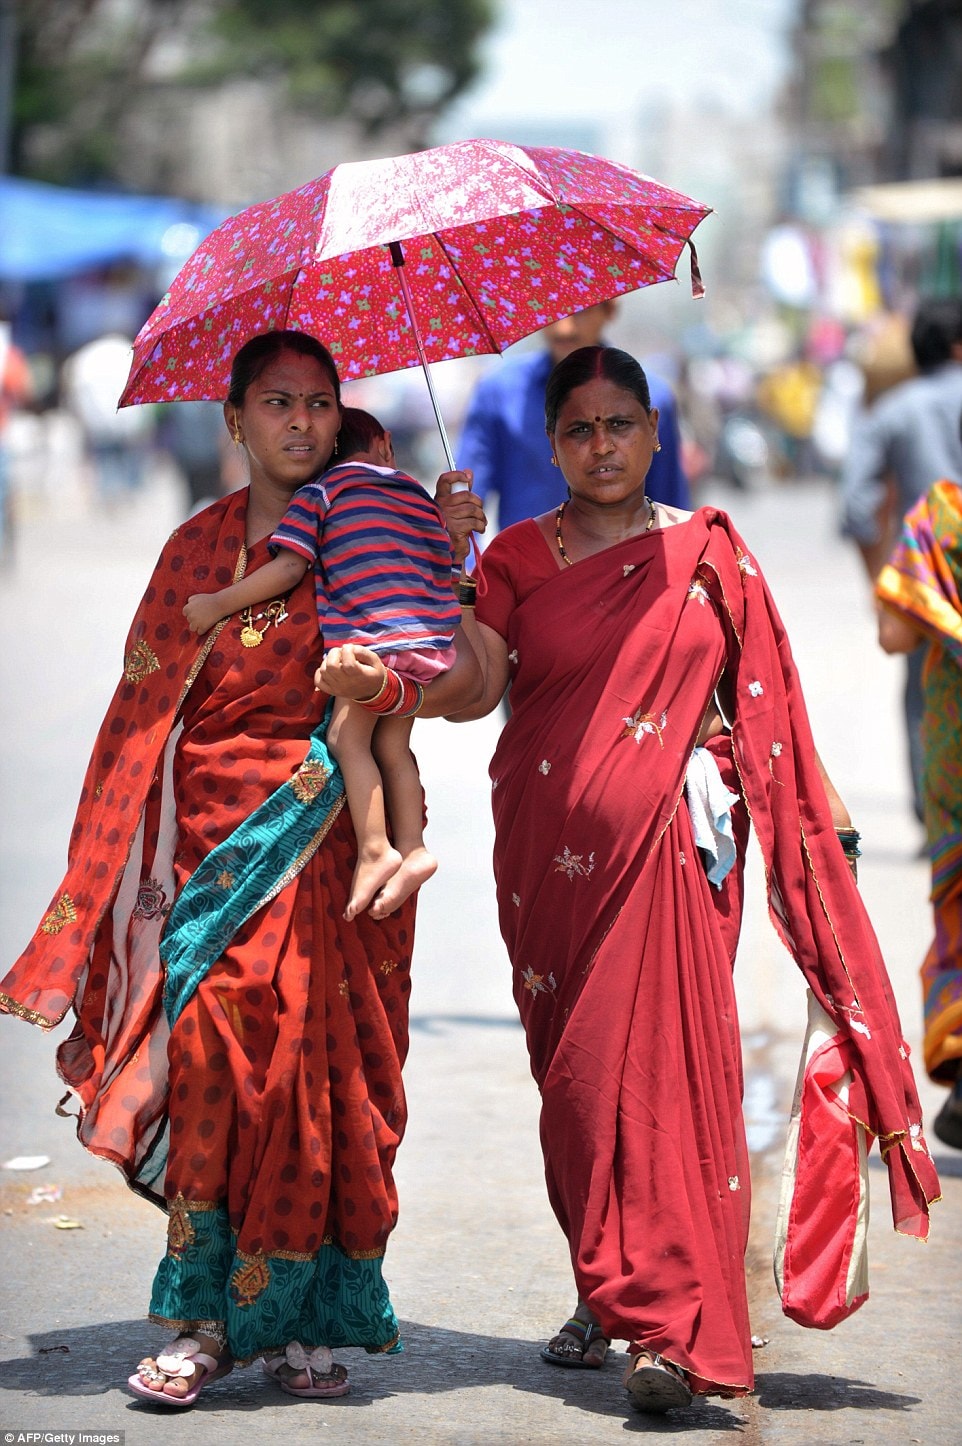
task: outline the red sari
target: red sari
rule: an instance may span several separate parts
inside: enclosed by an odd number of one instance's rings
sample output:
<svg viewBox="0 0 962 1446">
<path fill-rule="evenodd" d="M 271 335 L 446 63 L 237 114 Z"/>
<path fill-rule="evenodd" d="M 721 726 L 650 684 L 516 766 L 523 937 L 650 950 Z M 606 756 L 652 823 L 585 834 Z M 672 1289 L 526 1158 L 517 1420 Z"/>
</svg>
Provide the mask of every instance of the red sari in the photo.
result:
<svg viewBox="0 0 962 1446">
<path fill-rule="evenodd" d="M 542 1101 L 541 1131 L 550 1200 L 568 1239 L 578 1288 L 608 1335 L 658 1352 L 687 1371 L 694 1390 L 730 1394 L 751 1390 L 753 1374 L 744 1267 L 750 1204 L 749 1162 L 743 1123 L 740 1045 L 731 967 L 740 913 L 740 875 L 736 870 L 716 896 L 699 861 L 684 793 L 686 770 L 703 716 L 724 672 L 736 703 L 731 736 L 711 744 L 726 782 L 743 795 L 734 810 L 742 846 L 748 813 L 762 845 L 773 917 L 817 997 L 844 1033 L 859 1084 L 851 1098 L 887 1155 L 897 1228 L 923 1236 L 938 1183 L 920 1132 L 920 1111 L 891 992 L 875 939 L 836 838 L 787 641 L 763 579 L 724 515 L 704 508 L 689 521 L 625 541 L 562 572 L 535 522 L 509 527 L 485 552 L 478 618 L 504 636 L 510 655 L 512 712 L 491 765 L 496 832 L 495 865 L 501 926 L 513 966 L 515 992 Z"/>
<path fill-rule="evenodd" d="M 88 1149 L 120 1166 L 132 1186 L 170 1212 L 169 1248 L 155 1284 L 152 1315 L 181 1329 L 225 1319 L 234 1357 L 247 1359 L 299 1337 L 306 1344 L 360 1344 L 379 1351 L 396 1344 L 397 1325 L 380 1282 L 373 1291 L 373 1314 L 343 1306 L 347 1297 L 364 1298 L 359 1262 L 379 1261 L 398 1214 L 392 1164 L 407 1119 L 401 1072 L 405 1055 L 414 901 L 387 920 L 343 921 L 357 851 L 348 811 L 337 805 L 318 823 L 310 856 L 280 874 L 272 898 L 238 930 L 171 1028 L 162 1008 L 161 932 L 174 897 L 205 857 L 283 785 L 311 786 L 298 774 L 327 700 L 312 685 L 322 651 L 309 573 L 287 601 L 285 617 L 254 647 L 242 647 L 237 617 L 197 641 L 180 613 L 189 593 L 223 586 L 268 559 L 266 542 L 244 549 L 246 490 L 217 503 L 175 531 L 164 550 L 128 637 L 124 674 L 94 747 L 71 840 L 67 874 L 30 945 L 1 985 L 0 1008 L 48 1028 L 73 1008 L 78 1023 L 57 1054 L 60 1072 L 82 1102 L 77 1134 Z"/>
</svg>

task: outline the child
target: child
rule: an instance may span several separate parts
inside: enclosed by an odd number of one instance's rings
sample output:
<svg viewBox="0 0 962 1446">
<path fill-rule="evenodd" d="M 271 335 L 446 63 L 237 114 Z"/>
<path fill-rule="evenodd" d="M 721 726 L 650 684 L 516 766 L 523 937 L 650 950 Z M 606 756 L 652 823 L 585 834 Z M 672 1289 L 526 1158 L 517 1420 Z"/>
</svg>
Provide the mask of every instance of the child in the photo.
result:
<svg viewBox="0 0 962 1446">
<path fill-rule="evenodd" d="M 216 593 L 191 595 L 183 611 L 193 631 L 203 633 L 227 615 L 288 593 L 313 563 L 318 617 L 326 650 L 350 642 L 368 647 L 414 688 L 417 701 L 408 716 L 380 716 L 350 699 L 336 697 L 326 741 L 343 774 L 348 803 L 358 839 L 358 859 L 345 916 L 349 921 L 369 905 L 373 918 L 385 918 L 436 871 L 437 862 L 423 844 L 423 794 L 409 739 L 423 684 L 454 666 L 453 636 L 461 617 L 452 585 L 452 548 L 438 508 L 418 481 L 395 469 L 391 436 L 368 412 L 344 408 L 336 446 L 338 461 L 317 480 L 299 488 L 271 541 L 273 560 L 239 582 Z M 386 832 L 385 793 L 395 841 L 392 848 Z"/>
</svg>

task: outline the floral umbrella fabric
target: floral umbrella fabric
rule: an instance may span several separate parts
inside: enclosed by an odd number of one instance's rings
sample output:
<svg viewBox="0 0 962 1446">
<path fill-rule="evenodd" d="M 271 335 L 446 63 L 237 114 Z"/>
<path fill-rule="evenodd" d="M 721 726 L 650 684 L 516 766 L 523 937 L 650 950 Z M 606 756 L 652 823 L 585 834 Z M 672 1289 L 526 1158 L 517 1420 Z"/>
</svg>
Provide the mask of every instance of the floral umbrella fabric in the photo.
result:
<svg viewBox="0 0 962 1446">
<path fill-rule="evenodd" d="M 211 233 L 185 265 L 135 341 L 132 370 L 120 404 L 225 397 L 232 357 L 246 340 L 269 329 L 310 331 L 330 348 L 343 381 L 412 367 L 422 361 L 390 247 L 401 243 L 410 295 L 427 362 L 498 351 L 551 322 L 603 300 L 673 277 L 683 248 L 709 208 L 624 166 L 582 152 L 554 147 L 529 148 L 490 140 L 470 140 L 394 158 L 342 164 L 304 186 L 240 212 Z M 692 250 L 692 291 L 701 292 Z"/>
</svg>

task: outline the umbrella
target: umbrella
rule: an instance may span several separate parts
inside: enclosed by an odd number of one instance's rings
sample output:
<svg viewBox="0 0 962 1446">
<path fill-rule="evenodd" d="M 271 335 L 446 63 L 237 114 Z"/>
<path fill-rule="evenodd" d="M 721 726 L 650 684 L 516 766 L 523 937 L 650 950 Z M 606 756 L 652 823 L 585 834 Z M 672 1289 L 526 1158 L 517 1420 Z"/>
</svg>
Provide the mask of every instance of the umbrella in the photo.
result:
<svg viewBox="0 0 962 1446">
<path fill-rule="evenodd" d="M 472 139 L 394 158 L 342 164 L 299 188 L 240 212 L 211 233 L 185 265 L 135 341 L 133 364 L 120 404 L 224 398 L 232 360 L 242 343 L 270 329 L 306 330 L 326 342 L 343 381 L 423 365 L 449 464 L 454 467 L 427 362 L 498 351 L 565 315 L 673 276 L 683 248 L 710 209 L 627 167 L 575 150 Z M 692 294 L 703 291 L 692 247 Z"/>
</svg>

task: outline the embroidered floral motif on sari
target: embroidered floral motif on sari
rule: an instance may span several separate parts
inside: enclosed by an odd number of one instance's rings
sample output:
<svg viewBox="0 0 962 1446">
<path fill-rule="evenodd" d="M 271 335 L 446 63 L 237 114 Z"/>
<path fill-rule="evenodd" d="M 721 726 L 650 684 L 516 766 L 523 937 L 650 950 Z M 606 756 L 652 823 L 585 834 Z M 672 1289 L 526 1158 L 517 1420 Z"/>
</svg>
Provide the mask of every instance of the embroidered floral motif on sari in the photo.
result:
<svg viewBox="0 0 962 1446">
<path fill-rule="evenodd" d="M 45 934 L 52 935 L 59 934 L 64 927 L 76 921 L 77 916 L 74 904 L 69 894 L 63 893 L 55 905 L 44 918 L 40 927 Z"/>
</svg>

